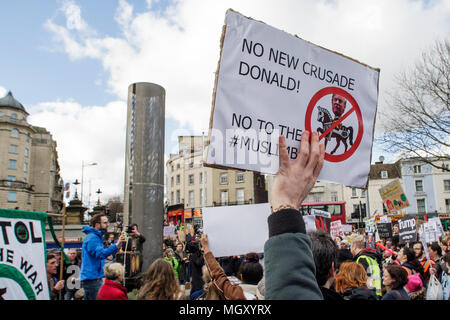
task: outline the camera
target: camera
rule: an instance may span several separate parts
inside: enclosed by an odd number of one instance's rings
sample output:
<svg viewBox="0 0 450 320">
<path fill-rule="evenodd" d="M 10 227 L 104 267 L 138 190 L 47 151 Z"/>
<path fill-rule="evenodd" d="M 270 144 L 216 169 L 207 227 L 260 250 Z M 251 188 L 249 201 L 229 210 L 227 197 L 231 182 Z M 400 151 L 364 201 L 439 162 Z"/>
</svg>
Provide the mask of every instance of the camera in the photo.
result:
<svg viewBox="0 0 450 320">
<path fill-rule="evenodd" d="M 129 234 L 131 234 L 133 229 L 133 225 L 128 225 L 127 227 L 127 231 L 125 231 Z"/>
</svg>

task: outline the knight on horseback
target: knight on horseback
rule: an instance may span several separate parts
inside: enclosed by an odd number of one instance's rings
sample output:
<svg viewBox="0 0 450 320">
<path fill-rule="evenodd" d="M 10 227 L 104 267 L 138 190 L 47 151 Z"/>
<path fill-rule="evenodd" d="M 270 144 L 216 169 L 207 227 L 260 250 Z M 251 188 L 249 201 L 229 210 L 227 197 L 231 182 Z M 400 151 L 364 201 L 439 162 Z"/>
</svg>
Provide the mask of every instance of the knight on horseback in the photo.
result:
<svg viewBox="0 0 450 320">
<path fill-rule="evenodd" d="M 332 106 L 332 110 L 335 116 L 333 120 L 330 112 L 326 109 L 319 106 L 318 107 L 319 112 L 318 117 L 318 121 L 322 123 L 322 128 L 318 128 L 317 130 L 319 133 L 323 133 L 329 129 L 335 122 L 339 121 L 340 117 L 344 114 L 347 102 L 345 98 L 337 94 L 333 94 L 331 100 Z M 325 149 L 328 142 L 332 138 L 336 138 L 337 143 L 335 148 L 329 154 L 334 154 L 340 145 L 341 140 L 344 144 L 345 150 L 346 152 L 348 147 L 347 142 L 347 138 L 349 138 L 350 145 L 353 145 L 353 128 L 344 126 L 341 121 L 330 133 L 327 134 L 325 141 Z"/>
</svg>

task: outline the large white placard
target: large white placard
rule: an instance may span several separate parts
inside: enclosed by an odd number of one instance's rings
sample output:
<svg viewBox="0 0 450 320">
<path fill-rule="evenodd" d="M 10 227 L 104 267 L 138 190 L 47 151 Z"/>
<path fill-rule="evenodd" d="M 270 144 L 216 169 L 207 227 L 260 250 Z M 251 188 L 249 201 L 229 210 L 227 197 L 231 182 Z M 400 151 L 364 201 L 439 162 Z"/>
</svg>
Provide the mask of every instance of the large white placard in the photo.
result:
<svg viewBox="0 0 450 320">
<path fill-rule="evenodd" d="M 370 166 L 374 124 L 377 106 L 379 71 L 344 56 L 310 43 L 264 23 L 250 19 L 229 9 L 226 15 L 226 25 L 222 39 L 221 57 L 219 63 L 213 100 L 210 137 L 206 165 L 236 168 L 272 174 L 276 173 L 279 165 L 278 138 L 280 134 L 286 137 L 290 159 L 297 158 L 301 136 L 304 131 L 318 131 L 322 142 L 326 145 L 325 163 L 318 180 L 333 182 L 356 187 L 366 187 Z"/>
<path fill-rule="evenodd" d="M 268 237 L 268 226 L 267 219 L 271 212 L 270 206 L 267 202 L 263 204 L 245 205 L 214 207 L 207 207 L 203 208 L 203 227 L 204 233 L 208 234 L 209 244 L 210 250 L 216 257 L 240 255 L 252 252 L 261 253 L 264 251 L 264 244 Z"/>
<path fill-rule="evenodd" d="M 8 300 L 48 300 L 50 299 L 46 268 L 45 221 L 47 214 L 40 212 L 30 212 L 0 209 L 0 287 L 1 299 Z"/>
</svg>

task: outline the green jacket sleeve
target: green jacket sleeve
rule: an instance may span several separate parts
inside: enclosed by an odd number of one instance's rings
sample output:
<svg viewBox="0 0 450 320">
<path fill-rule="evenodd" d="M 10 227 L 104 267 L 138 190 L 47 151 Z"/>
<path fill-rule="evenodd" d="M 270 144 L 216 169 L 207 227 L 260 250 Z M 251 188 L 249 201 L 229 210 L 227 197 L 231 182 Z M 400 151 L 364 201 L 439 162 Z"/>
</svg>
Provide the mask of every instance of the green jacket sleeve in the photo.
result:
<svg viewBox="0 0 450 320">
<path fill-rule="evenodd" d="M 311 243 L 309 237 L 307 236 L 303 219 L 299 211 L 288 209 L 284 209 L 270 215 L 268 219 L 269 227 L 269 238 L 266 242 L 264 248 L 265 276 L 265 300 L 324 300 L 315 277 L 315 266 L 311 248 Z"/>
</svg>

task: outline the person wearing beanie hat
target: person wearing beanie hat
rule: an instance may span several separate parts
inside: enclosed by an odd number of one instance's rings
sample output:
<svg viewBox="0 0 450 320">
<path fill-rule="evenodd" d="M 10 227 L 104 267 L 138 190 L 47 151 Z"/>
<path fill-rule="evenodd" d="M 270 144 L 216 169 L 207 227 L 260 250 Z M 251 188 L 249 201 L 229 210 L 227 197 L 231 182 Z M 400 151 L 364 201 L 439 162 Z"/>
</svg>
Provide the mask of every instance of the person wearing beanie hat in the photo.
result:
<svg viewBox="0 0 450 320">
<path fill-rule="evenodd" d="M 176 278 L 177 280 L 178 278 L 178 260 L 175 258 L 173 249 L 171 248 L 167 248 L 164 253 L 164 260 L 165 260 L 170 263 L 173 268 Z"/>
<path fill-rule="evenodd" d="M 408 277 L 408 282 L 404 287 L 405 291 L 409 294 L 410 300 L 425 300 L 426 296 L 426 294 L 425 296 L 426 290 L 420 277 L 420 274 L 416 273 L 409 276 Z"/>
</svg>

